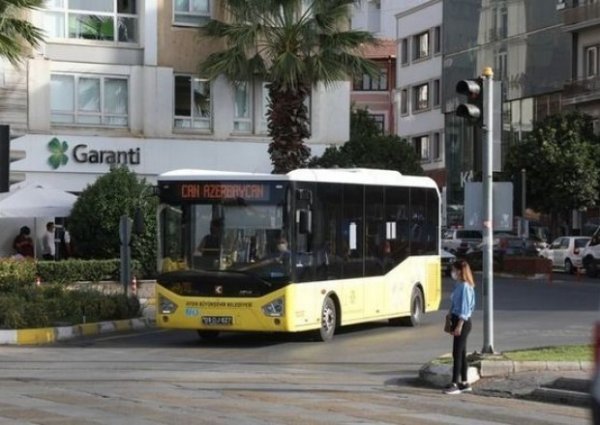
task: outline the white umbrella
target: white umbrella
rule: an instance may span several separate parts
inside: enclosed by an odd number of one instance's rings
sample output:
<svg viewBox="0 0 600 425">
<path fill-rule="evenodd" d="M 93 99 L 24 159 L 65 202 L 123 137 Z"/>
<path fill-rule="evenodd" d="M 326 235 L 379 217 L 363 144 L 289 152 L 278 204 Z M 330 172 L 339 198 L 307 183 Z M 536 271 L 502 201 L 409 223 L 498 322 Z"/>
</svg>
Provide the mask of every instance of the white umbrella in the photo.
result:
<svg viewBox="0 0 600 425">
<path fill-rule="evenodd" d="M 0 195 L 0 218 L 34 218 L 34 251 L 37 251 L 37 239 L 36 235 L 37 231 L 37 217 L 68 217 L 77 198 L 77 196 L 61 190 L 39 184 L 32 184 L 19 187 L 13 191 L 6 193 Z"/>
<path fill-rule="evenodd" d="M 25 218 L 48 217 L 68 217 L 77 198 L 77 196 L 61 190 L 37 184 L 33 184 L 18 188 L 14 191 L 4 194 L 0 199 L 0 217 L 21 217 Z"/>
</svg>

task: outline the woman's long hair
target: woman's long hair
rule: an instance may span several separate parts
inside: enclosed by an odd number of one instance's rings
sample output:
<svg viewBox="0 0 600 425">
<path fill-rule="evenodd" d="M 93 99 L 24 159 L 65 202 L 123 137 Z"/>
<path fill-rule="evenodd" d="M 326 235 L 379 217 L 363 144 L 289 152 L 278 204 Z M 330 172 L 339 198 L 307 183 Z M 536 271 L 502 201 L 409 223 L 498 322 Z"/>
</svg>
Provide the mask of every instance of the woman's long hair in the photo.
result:
<svg viewBox="0 0 600 425">
<path fill-rule="evenodd" d="M 467 282 L 470 286 L 474 287 L 475 283 L 471 269 L 467 261 L 463 260 L 464 259 L 459 259 L 454 262 L 452 266 L 458 273 L 459 280 Z"/>
</svg>

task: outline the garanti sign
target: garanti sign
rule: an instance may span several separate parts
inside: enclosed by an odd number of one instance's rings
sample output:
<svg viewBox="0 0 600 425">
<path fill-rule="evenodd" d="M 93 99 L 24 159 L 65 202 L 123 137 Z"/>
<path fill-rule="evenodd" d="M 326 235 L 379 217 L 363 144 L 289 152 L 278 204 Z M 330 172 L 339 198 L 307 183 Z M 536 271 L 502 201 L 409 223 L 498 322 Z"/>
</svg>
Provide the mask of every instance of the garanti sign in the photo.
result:
<svg viewBox="0 0 600 425">
<path fill-rule="evenodd" d="M 51 168 L 55 170 L 62 166 L 66 165 L 70 159 L 79 164 L 105 164 L 112 165 L 116 164 L 127 165 L 139 165 L 141 156 L 139 147 L 126 150 L 100 150 L 92 149 L 86 144 L 77 144 L 71 149 L 66 141 L 61 142 L 58 138 L 54 137 L 49 142 L 47 146 L 51 154 L 47 161 Z"/>
</svg>

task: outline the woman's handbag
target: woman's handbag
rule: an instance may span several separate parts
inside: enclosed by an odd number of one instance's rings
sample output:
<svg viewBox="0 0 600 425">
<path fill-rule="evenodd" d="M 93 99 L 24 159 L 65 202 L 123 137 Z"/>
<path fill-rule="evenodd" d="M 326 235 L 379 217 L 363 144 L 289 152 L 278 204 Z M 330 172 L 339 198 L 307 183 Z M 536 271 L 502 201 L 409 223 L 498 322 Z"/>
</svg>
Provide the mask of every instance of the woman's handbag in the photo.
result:
<svg viewBox="0 0 600 425">
<path fill-rule="evenodd" d="M 452 319 L 450 314 L 447 314 L 445 317 L 444 332 L 449 333 L 453 332 L 452 331 Z"/>
</svg>

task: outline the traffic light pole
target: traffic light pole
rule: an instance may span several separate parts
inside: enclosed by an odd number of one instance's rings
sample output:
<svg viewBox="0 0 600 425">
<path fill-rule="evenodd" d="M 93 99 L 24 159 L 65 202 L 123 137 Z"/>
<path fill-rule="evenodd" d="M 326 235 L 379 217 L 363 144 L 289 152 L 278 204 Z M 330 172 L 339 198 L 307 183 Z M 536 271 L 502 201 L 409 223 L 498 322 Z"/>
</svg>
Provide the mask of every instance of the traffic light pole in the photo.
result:
<svg viewBox="0 0 600 425">
<path fill-rule="evenodd" d="M 494 339 L 493 330 L 493 170 L 493 92 L 493 69 L 487 66 L 483 71 L 483 90 L 484 94 L 483 121 L 483 156 L 482 161 L 483 231 L 483 311 L 484 315 L 483 334 L 484 339 L 482 353 L 489 354 L 494 354 L 493 343 Z"/>
</svg>

